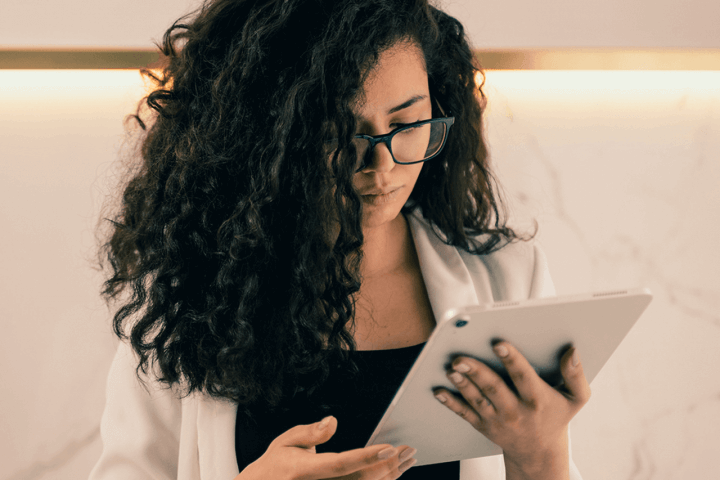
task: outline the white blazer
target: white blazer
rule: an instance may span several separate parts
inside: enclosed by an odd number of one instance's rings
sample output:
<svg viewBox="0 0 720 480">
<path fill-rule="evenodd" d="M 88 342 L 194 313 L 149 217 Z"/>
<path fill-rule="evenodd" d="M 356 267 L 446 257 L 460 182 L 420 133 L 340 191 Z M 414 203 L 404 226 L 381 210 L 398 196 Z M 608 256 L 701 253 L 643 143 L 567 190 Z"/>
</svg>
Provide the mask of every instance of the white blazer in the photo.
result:
<svg viewBox="0 0 720 480">
<path fill-rule="evenodd" d="M 101 422 L 102 455 L 89 476 L 91 480 L 232 480 L 239 474 L 235 449 L 235 429 L 237 405 L 229 401 L 217 400 L 205 395 L 195 394 L 180 400 L 168 389 L 162 388 L 157 382 L 147 381 L 148 391 L 143 388 L 135 376 L 137 357 L 126 342 L 120 342 L 108 376 L 106 405 Z M 508 245 L 490 255 L 476 256 L 447 245 L 440 241 L 419 213 L 407 216 L 430 302 L 436 319 L 441 318 L 448 309 L 465 305 L 550 296 L 555 294 L 544 254 L 533 242 L 520 242 Z M 502 455 L 460 461 L 460 480 L 500 480 L 506 478 Z M 571 458 L 570 480 L 582 480 Z"/>
</svg>

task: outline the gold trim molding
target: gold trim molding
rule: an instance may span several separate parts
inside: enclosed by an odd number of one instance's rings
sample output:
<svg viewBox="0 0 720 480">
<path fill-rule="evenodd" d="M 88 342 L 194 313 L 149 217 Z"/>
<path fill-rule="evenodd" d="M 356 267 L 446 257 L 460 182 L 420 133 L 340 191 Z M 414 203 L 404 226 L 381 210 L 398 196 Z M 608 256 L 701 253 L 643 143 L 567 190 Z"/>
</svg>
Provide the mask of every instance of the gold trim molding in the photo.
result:
<svg viewBox="0 0 720 480">
<path fill-rule="evenodd" d="M 585 48 L 566 49 L 477 49 L 476 53 L 483 68 L 487 70 L 687 70 L 720 70 L 720 49 L 697 49 L 683 48 L 679 49 Z M 88 49 L 18 50 L 0 49 L 0 69 L 137 69 L 147 67 L 154 68 L 162 65 L 162 59 L 156 50 L 96 50 Z"/>
<path fill-rule="evenodd" d="M 154 67 L 159 65 L 160 56 L 158 50 L 107 50 L 73 49 L 62 50 L 58 49 L 48 50 L 6 50 L 0 49 L 0 69 L 137 69 L 147 67 Z"/>
<path fill-rule="evenodd" d="M 571 49 L 528 49 L 506 50 L 475 50 L 483 68 L 487 70 L 650 70 L 720 70 L 720 49 L 638 49 L 624 48 L 620 49 L 598 48 L 575 48 Z"/>
</svg>

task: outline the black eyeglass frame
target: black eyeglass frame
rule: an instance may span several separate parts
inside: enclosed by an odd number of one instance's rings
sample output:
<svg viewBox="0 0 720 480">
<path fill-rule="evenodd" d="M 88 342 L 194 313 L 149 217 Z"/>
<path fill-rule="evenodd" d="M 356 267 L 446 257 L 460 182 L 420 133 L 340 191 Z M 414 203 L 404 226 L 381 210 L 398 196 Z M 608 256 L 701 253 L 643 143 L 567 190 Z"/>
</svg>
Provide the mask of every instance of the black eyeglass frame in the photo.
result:
<svg viewBox="0 0 720 480">
<path fill-rule="evenodd" d="M 376 145 L 383 142 L 387 147 L 395 164 L 407 165 L 425 162 L 435 157 L 441 153 L 448 138 L 451 126 L 454 124 L 455 116 L 448 117 L 436 118 L 410 123 L 397 128 L 386 134 L 373 136 L 362 134 L 355 135 L 353 138 L 361 138 L 369 141 L 369 146 L 363 160 L 361 165 L 356 172 L 361 171 L 367 167 L 368 163 L 367 161 Z M 422 160 L 410 162 L 402 162 L 397 160 L 394 156 L 391 146 L 392 139 L 398 133 L 422 125 L 431 123 L 444 123 L 446 126 L 446 131 L 441 145 L 437 152 L 431 156 Z"/>
</svg>

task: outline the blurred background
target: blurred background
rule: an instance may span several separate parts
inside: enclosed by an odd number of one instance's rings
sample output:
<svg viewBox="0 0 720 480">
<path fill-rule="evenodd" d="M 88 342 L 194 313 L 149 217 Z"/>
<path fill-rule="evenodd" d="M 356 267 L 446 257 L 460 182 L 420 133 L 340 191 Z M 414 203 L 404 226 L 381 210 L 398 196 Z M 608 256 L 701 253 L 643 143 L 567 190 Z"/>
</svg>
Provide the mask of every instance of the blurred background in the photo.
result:
<svg viewBox="0 0 720 480">
<path fill-rule="evenodd" d="M 592 384 L 593 398 L 571 423 L 574 459 L 586 480 L 720 479 L 720 249 L 720 28 L 720 3 L 673 0 L 504 1 L 446 0 L 438 4 L 463 22 L 486 70 L 486 139 L 515 225 L 523 227 L 535 218 L 559 294 L 642 286 L 650 287 L 656 298 Z M 137 69 L 154 61 L 153 43 L 176 18 L 197 6 L 197 1 L 67 0 L 63 2 L 4 0 L 0 4 L 0 321 L 4 331 L 0 338 L 0 480 L 85 479 L 100 453 L 99 422 L 103 410 L 106 377 L 116 343 L 110 327 L 111 313 L 98 298 L 102 275 L 92 268 L 96 249 L 95 229 L 103 205 L 119 178 L 118 159 L 131 150 L 123 126 L 124 116 L 133 112 L 146 87 Z"/>
</svg>

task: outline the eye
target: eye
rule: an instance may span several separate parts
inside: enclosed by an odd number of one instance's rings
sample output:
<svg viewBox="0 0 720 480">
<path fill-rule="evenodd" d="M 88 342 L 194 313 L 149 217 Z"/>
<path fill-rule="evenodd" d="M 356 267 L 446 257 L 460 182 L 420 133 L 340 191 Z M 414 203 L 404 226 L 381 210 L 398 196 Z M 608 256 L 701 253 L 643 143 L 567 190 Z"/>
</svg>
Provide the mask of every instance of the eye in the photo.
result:
<svg viewBox="0 0 720 480">
<path fill-rule="evenodd" d="M 421 131 L 426 125 L 418 125 L 420 126 L 416 126 L 410 127 L 399 132 L 398 135 L 402 135 L 407 136 L 415 134 Z"/>
</svg>

